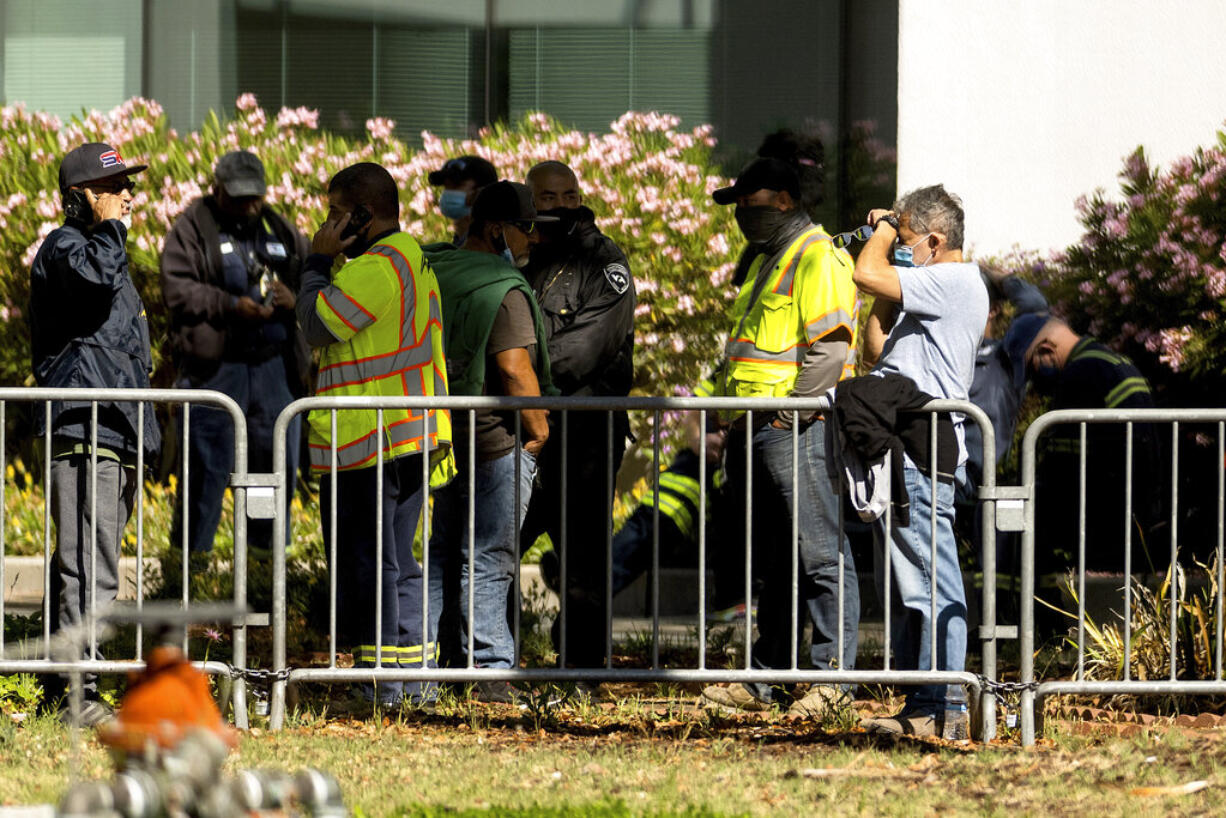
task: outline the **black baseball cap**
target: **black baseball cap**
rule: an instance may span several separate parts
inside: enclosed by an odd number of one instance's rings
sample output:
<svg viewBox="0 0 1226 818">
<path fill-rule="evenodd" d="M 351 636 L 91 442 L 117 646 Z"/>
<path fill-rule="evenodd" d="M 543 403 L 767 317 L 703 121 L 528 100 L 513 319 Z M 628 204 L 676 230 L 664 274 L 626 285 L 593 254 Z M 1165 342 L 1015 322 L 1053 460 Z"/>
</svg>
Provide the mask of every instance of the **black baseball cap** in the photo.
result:
<svg viewBox="0 0 1226 818">
<path fill-rule="evenodd" d="M 86 182 L 109 178 L 114 176 L 136 174 L 148 168 L 146 164 L 132 165 L 126 164 L 117 150 L 104 143 L 86 143 L 70 151 L 62 160 L 59 170 L 59 182 L 61 193 L 65 192 L 71 187 L 80 185 Z"/>
<path fill-rule="evenodd" d="M 1051 317 L 1048 313 L 1028 313 L 1019 316 L 1012 321 L 1006 333 L 1003 343 L 1004 349 L 1013 366 L 1014 385 L 1019 389 L 1025 386 L 1026 378 L 1026 354 Z"/>
<path fill-rule="evenodd" d="M 539 215 L 534 205 L 531 190 L 527 185 L 509 181 L 498 181 L 481 189 L 472 206 L 472 219 L 476 222 L 538 222 L 543 223 L 560 221 L 556 216 Z"/>
<path fill-rule="evenodd" d="M 431 185 L 438 186 L 448 183 L 458 183 L 471 179 L 479 189 L 498 181 L 498 173 L 495 167 L 488 161 L 478 156 L 467 155 L 447 160 L 440 169 L 428 173 L 428 180 Z"/>
<path fill-rule="evenodd" d="M 214 171 L 216 180 L 228 196 L 236 198 L 244 197 L 265 196 L 266 190 L 265 169 L 260 159 L 250 151 L 240 150 L 227 153 L 218 161 Z"/>
<path fill-rule="evenodd" d="M 798 176 L 794 168 L 785 161 L 774 158 L 758 158 L 749 163 L 741 172 L 732 186 L 718 189 L 712 193 L 712 197 L 717 204 L 725 205 L 734 203 L 738 197 L 752 194 L 759 190 L 787 191 L 794 199 L 799 199 L 800 185 Z"/>
</svg>

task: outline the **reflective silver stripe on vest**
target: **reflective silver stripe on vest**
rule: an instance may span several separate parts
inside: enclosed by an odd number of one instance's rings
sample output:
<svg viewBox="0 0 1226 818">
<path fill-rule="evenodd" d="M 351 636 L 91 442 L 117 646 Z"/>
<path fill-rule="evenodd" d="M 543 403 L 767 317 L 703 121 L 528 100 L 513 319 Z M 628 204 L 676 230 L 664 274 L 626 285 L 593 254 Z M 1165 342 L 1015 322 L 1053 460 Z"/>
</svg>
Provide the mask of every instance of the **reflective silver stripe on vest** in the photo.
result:
<svg viewBox="0 0 1226 818">
<path fill-rule="evenodd" d="M 334 285 L 327 285 L 320 293 L 329 309 L 339 317 L 349 327 L 356 332 L 372 324 L 375 320 L 371 314 L 354 301 L 338 287 Z"/>
<path fill-rule="evenodd" d="M 767 352 L 759 349 L 750 341 L 729 341 L 725 348 L 725 355 L 729 360 L 736 359 L 800 365 L 807 351 L 807 346 L 800 345 L 784 352 L 776 353 Z"/>
<path fill-rule="evenodd" d="M 382 256 L 391 263 L 399 278 L 404 296 L 404 309 L 402 315 L 401 346 L 405 346 L 411 340 L 417 340 L 412 336 L 414 319 L 416 312 L 416 287 L 413 272 L 407 261 L 398 249 L 389 245 L 374 245 L 366 254 Z M 423 336 L 426 328 L 422 328 Z"/>
<path fill-rule="evenodd" d="M 839 308 L 806 326 L 807 341 L 811 344 L 840 325 L 846 326 L 850 330 L 855 326 L 851 315 Z"/>
<path fill-rule="evenodd" d="M 432 346 L 427 337 L 416 348 L 402 349 L 390 355 L 372 357 L 356 361 L 338 362 L 319 372 L 317 392 L 322 393 L 350 384 L 374 381 L 414 368 L 430 364 L 433 356 Z"/>
<path fill-rule="evenodd" d="M 820 241 L 831 241 L 830 236 L 822 235 L 819 231 L 804 240 L 800 247 L 793 255 L 780 280 L 772 291 L 776 293 L 782 293 L 791 294 L 795 274 L 800 264 L 801 259 L 811 246 Z"/>
<path fill-rule="evenodd" d="M 386 425 L 386 410 L 384 436 L 373 431 L 359 441 L 342 448 L 338 448 L 337 459 L 338 467 L 342 469 L 358 466 L 373 465 L 376 459 L 378 441 L 382 436 L 385 440 L 385 458 L 390 458 L 390 450 L 421 437 L 422 429 L 420 414 L 415 414 L 413 419 L 390 427 Z M 311 446 L 311 461 L 314 468 L 330 469 L 331 459 L 331 451 L 329 446 Z M 435 410 L 431 410 L 428 425 L 428 432 L 432 438 L 437 437 L 438 427 Z M 370 412 L 372 418 L 372 426 L 376 410 L 370 409 L 361 410 L 336 410 L 341 412 L 348 411 Z M 419 439 L 417 448 L 423 448 Z M 435 444 L 431 442 L 430 449 L 435 448 Z"/>
</svg>

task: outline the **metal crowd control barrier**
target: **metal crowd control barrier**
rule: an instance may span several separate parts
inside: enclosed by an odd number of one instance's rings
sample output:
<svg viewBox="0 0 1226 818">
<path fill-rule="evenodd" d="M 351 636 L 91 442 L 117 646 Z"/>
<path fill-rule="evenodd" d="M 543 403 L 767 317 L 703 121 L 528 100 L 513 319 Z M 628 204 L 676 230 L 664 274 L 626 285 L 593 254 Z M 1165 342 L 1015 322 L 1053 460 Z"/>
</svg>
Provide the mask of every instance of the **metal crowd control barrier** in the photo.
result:
<svg viewBox="0 0 1226 818">
<path fill-rule="evenodd" d="M 702 513 L 698 522 L 698 609 L 695 613 L 699 651 L 696 668 L 664 668 L 659 661 L 659 571 L 652 571 L 652 662 L 649 668 L 614 668 L 612 664 L 612 499 L 615 474 L 605 474 L 610 515 L 606 517 L 604 620 L 605 664 L 601 667 L 567 667 L 568 594 L 560 593 L 561 653 L 558 668 L 474 668 L 472 627 L 468 629 L 467 668 L 430 668 L 426 649 L 431 638 L 429 596 L 423 592 L 420 615 L 424 637 L 420 659 L 394 667 L 384 667 L 379 654 L 386 635 L 376 632 L 376 667 L 342 668 L 337 666 L 336 513 L 331 513 L 330 549 L 329 664 L 322 668 L 290 668 L 286 653 L 286 561 L 285 544 L 286 431 L 294 415 L 313 410 L 328 412 L 335 442 L 338 411 L 375 409 L 377 426 L 383 427 L 383 410 L 403 409 L 420 410 L 421 439 L 429 442 L 428 409 L 447 409 L 456 414 L 495 409 L 516 412 L 515 430 L 518 438 L 522 410 L 544 409 L 561 413 L 562 460 L 566 461 L 566 430 L 570 412 L 606 412 L 606 446 L 614 447 L 612 413 L 625 410 L 651 412 L 654 419 L 652 485 L 659 490 L 661 413 L 697 411 L 701 428 L 705 428 L 708 412 L 745 411 L 747 423 L 777 411 L 799 412 L 830 409 L 826 399 L 642 398 L 391 398 L 342 397 L 301 399 L 288 406 L 277 419 L 274 435 L 274 482 L 276 486 L 273 571 L 273 679 L 270 727 L 280 729 L 285 719 L 286 686 L 291 682 L 361 682 L 420 681 L 447 682 L 508 681 L 526 683 L 557 681 L 757 682 L 847 685 L 870 683 L 964 685 L 981 717 L 980 737 L 993 736 L 996 706 L 992 696 L 981 696 L 981 676 L 965 671 L 938 671 L 935 627 L 929 669 L 900 670 L 891 667 L 889 636 L 891 580 L 887 565 L 884 601 L 887 619 L 885 657 L 881 669 L 812 670 L 798 667 L 796 655 L 804 623 L 798 622 L 798 541 L 795 523 L 792 532 L 791 664 L 769 669 L 754 665 L 750 595 L 753 468 L 747 468 L 745 556 L 746 573 L 745 654 L 743 668 L 710 668 L 705 651 L 708 630 L 706 581 L 708 534 Z M 983 522 L 983 587 L 981 640 L 984 676 L 990 680 L 996 676 L 996 639 L 1013 635 L 996 627 L 995 574 L 996 487 L 994 469 L 986 469 L 981 490 Z M 984 462 L 995 463 L 994 434 L 988 417 L 970 402 L 933 401 L 924 410 L 932 412 L 933 490 L 936 494 L 937 412 L 961 412 L 983 429 Z M 470 481 L 467 521 L 470 538 L 474 527 L 473 470 L 470 463 L 460 463 L 460 480 Z M 424 514 L 422 586 L 429 587 L 430 515 Z M 700 509 L 705 509 L 708 491 L 705 447 L 700 447 Z M 562 588 L 567 586 L 567 525 L 563 517 L 560 551 Z M 660 566 L 659 513 L 657 507 L 652 548 L 652 567 Z M 795 481 L 799 449 L 799 423 L 792 424 L 792 467 Z M 378 581 L 372 597 L 376 623 L 381 621 L 384 602 Z M 601 487 L 563 485 L 560 489 L 564 516 L 568 491 L 596 491 Z M 376 563 L 382 571 L 383 526 L 376 525 Z M 334 442 L 329 453 L 333 468 L 320 479 L 336 481 L 337 448 Z M 421 458 L 426 499 L 422 508 L 429 509 L 428 458 Z M 385 469 L 384 447 L 374 447 L 374 469 Z M 752 465 L 753 450 L 747 442 L 745 453 L 730 453 Z M 845 596 L 840 581 L 839 620 L 841 624 Z M 519 596 L 519 563 L 517 559 L 513 592 Z M 469 582 L 468 607 L 470 624 L 473 610 L 472 586 Z M 473 451 L 473 423 L 469 423 L 469 452 Z M 844 577 L 843 555 L 839 555 L 839 577 Z M 516 653 L 519 657 L 519 629 L 515 626 Z M 933 587 L 933 617 L 936 621 L 936 591 Z M 931 523 L 934 556 L 936 520 Z M 515 508 L 518 516 L 518 463 Z M 840 623 L 839 646 L 845 637 Z"/>
<path fill-rule="evenodd" d="M 228 413 L 234 428 L 234 472 L 231 478 L 234 500 L 234 603 L 245 610 L 247 575 L 247 553 L 248 485 L 263 485 L 247 476 L 247 444 L 245 416 L 232 398 L 219 392 L 189 389 L 0 388 L 0 557 L 6 555 L 5 540 L 7 525 L 4 493 L 7 487 L 6 410 L 9 403 L 41 404 L 44 418 L 43 509 L 43 631 L 39 658 L 9 658 L 4 633 L 0 627 L 0 673 L 65 674 L 87 673 L 106 674 L 126 673 L 143 667 L 145 640 L 143 626 L 137 623 L 135 657 L 130 660 L 55 658 L 73 646 L 58 647 L 51 630 L 51 606 L 58 603 L 51 595 L 53 545 L 51 512 L 52 402 L 67 401 L 89 405 L 90 433 L 89 495 L 91 499 L 90 565 L 97 565 L 97 532 L 98 424 L 99 404 L 135 403 L 137 407 L 136 439 L 142 441 L 146 423 L 157 423 L 146 409 L 148 403 L 166 403 L 183 405 L 182 441 L 184 453 L 180 499 L 183 503 L 182 607 L 190 608 L 187 531 L 187 490 L 190 474 L 186 455 L 192 405 L 209 406 Z M 135 462 L 137 486 L 134 510 L 138 569 L 135 607 L 138 613 L 144 607 L 144 479 L 145 451 L 139 444 Z M 95 609 L 97 573 L 92 569 L 84 622 L 91 656 L 96 655 L 100 619 L 108 612 Z M 244 669 L 247 656 L 246 621 L 236 621 L 233 626 L 233 666 Z M 232 699 L 236 726 L 247 727 L 246 688 L 241 676 L 234 681 Z M 196 663 L 209 673 L 227 675 L 234 671 L 230 665 L 214 661 Z M 5 588 L 4 560 L 0 558 L 0 588 Z M 5 601 L 0 593 L 0 622 L 4 619 Z M 265 503 L 265 516 L 272 516 Z"/>
<path fill-rule="evenodd" d="M 1034 744 L 1038 719 L 1045 697 L 1060 694 L 1144 694 L 1209 695 L 1226 693 L 1226 682 L 1223 678 L 1223 544 L 1226 515 L 1226 409 L 1151 409 L 1101 410 L 1064 410 L 1047 413 L 1035 420 L 1025 432 L 1022 454 L 1022 483 L 1026 498 L 1021 553 L 1020 665 L 1022 736 L 1023 745 Z M 1174 588 L 1171 593 L 1169 632 L 1169 660 L 1166 679 L 1136 679 L 1132 677 L 1132 528 L 1134 464 L 1134 424 L 1169 424 L 1171 428 L 1170 446 L 1169 545 L 1172 570 L 1176 563 L 1178 549 L 1180 424 L 1216 424 L 1217 501 L 1214 660 L 1213 679 L 1178 679 L 1177 635 L 1180 612 Z M 1036 482 L 1038 475 L 1037 445 L 1042 435 L 1059 424 L 1078 424 L 1078 558 L 1077 667 L 1073 680 L 1038 682 L 1034 673 L 1035 632 Z M 1087 465 L 1102 456 L 1099 452 L 1087 452 L 1087 424 L 1124 424 L 1124 520 L 1107 522 L 1123 528 L 1123 678 L 1114 680 L 1087 680 L 1085 672 L 1086 646 L 1086 615 Z"/>
</svg>

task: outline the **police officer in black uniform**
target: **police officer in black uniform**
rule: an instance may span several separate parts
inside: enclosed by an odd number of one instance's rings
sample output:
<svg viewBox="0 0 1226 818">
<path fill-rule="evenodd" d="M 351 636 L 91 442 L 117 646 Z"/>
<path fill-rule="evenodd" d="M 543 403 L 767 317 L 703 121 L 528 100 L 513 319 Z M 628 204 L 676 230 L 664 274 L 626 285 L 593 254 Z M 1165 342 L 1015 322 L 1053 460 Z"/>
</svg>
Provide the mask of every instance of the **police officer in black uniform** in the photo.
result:
<svg viewBox="0 0 1226 818">
<path fill-rule="evenodd" d="M 58 173 L 66 220 L 46 237 L 32 263 L 28 314 L 32 338 L 32 362 L 36 382 L 40 387 L 148 388 L 152 363 L 145 307 L 129 272 L 125 246 L 131 221 L 133 176 L 147 166 L 126 164 L 116 149 L 104 143 L 87 143 L 66 154 Z M 141 481 L 135 465 L 142 445 L 148 463 L 160 448 L 160 436 L 151 407 L 145 407 L 142 429 L 136 402 L 98 403 L 96 432 L 90 403 L 54 401 L 51 410 L 51 457 L 49 498 L 57 539 L 51 570 L 52 628 L 56 630 L 85 624 L 87 612 L 100 612 L 117 597 L 119 548 Z M 85 703 L 78 721 L 89 726 L 110 716 L 109 708 L 98 698 L 95 679 L 87 675 L 83 681 Z M 45 701 L 54 706 L 64 690 L 64 679 L 48 678 Z M 43 410 L 37 413 L 38 436 L 45 434 Z"/>
<path fill-rule="evenodd" d="M 621 249 L 596 227 L 594 213 L 584 206 L 575 173 L 562 162 L 549 161 L 533 166 L 526 178 L 539 213 L 559 218 L 558 222 L 542 226 L 542 242 L 534 248 L 526 274 L 536 294 L 545 319 L 553 383 L 564 396 L 627 396 L 633 380 L 635 290 L 628 263 Z M 551 415 L 554 428 L 540 464 L 541 488 L 534 493 L 522 531 L 521 544 L 529 547 L 542 532 L 548 532 L 559 556 L 562 548 L 561 489 L 564 479 L 567 486 L 566 531 L 567 664 L 583 667 L 604 665 L 606 538 L 612 495 L 608 480 L 610 457 L 614 476 L 620 466 L 630 428 L 625 412 L 614 413 L 610 443 L 605 412 L 571 412 L 567 422 L 565 470 L 562 461 L 563 444 L 560 413 Z M 554 645 L 561 649 L 560 619 L 554 623 Z"/>
</svg>

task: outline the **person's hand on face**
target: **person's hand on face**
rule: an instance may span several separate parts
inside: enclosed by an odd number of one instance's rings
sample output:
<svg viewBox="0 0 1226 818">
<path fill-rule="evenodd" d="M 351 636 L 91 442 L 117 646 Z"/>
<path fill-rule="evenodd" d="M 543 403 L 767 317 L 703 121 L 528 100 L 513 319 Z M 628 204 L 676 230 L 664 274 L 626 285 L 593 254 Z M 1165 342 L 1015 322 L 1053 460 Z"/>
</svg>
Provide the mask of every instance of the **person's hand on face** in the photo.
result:
<svg viewBox="0 0 1226 818">
<path fill-rule="evenodd" d="M 132 192 L 132 182 L 127 179 L 89 183 L 84 188 L 84 192 L 90 204 L 97 222 L 109 219 L 121 220 L 131 212 Z"/>
<path fill-rule="evenodd" d="M 319 254 L 334 258 L 357 240 L 358 236 L 341 237 L 350 220 L 351 213 L 347 211 L 340 215 L 333 209 L 330 213 L 328 218 L 319 228 L 312 238 L 311 249 L 312 254 Z"/>
</svg>

